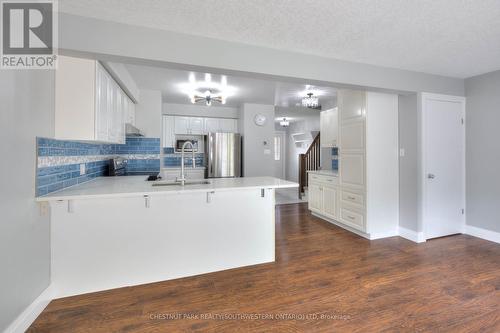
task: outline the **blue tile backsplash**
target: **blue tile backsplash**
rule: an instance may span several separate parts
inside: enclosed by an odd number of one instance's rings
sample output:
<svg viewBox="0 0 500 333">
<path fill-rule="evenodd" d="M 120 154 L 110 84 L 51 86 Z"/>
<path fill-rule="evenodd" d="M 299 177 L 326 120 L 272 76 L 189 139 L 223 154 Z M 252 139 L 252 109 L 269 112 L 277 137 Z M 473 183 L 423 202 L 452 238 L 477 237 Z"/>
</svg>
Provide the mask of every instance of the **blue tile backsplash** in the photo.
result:
<svg viewBox="0 0 500 333">
<path fill-rule="evenodd" d="M 173 168 L 181 166 L 181 154 L 175 153 L 174 148 L 170 147 L 166 147 L 168 148 L 163 148 L 163 152 L 164 154 L 163 158 L 164 166 L 167 168 Z M 196 167 L 205 167 L 204 153 L 195 153 L 195 163 Z M 185 153 L 185 166 L 192 166 L 192 157 L 191 153 Z"/>
<path fill-rule="evenodd" d="M 332 161 L 332 170 L 337 170 L 338 172 L 338 149 L 339 148 L 335 147 L 331 149 Z"/>
<path fill-rule="evenodd" d="M 57 140 L 46 138 L 37 138 L 37 173 L 36 196 L 43 195 L 106 175 L 108 171 L 108 160 L 113 157 L 120 156 L 128 159 L 126 173 L 130 175 L 138 175 L 157 174 L 160 170 L 160 138 L 126 137 L 126 144 L 104 144 Z M 80 164 L 85 164 L 85 174 L 80 175 Z"/>
</svg>

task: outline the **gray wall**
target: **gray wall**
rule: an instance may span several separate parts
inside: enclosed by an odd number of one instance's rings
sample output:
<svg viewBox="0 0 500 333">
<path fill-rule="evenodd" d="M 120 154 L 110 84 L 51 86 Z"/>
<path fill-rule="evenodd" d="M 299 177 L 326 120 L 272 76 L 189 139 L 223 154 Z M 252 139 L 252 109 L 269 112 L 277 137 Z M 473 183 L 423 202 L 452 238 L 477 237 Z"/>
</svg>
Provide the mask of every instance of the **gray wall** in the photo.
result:
<svg viewBox="0 0 500 333">
<path fill-rule="evenodd" d="M 405 150 L 405 156 L 399 158 L 399 169 L 400 177 L 399 181 L 400 203 L 400 226 L 415 231 L 420 231 L 418 219 L 418 130 L 418 98 L 416 93 L 409 95 L 399 95 L 399 147 Z"/>
<path fill-rule="evenodd" d="M 344 87 L 360 87 L 415 92 L 423 91 L 448 94 L 464 95 L 464 81 L 459 79 L 343 61 L 334 59 L 236 43 L 166 31 L 115 23 L 61 13 L 59 17 L 59 45 L 62 53 L 68 54 L 75 53 L 95 55 L 115 61 L 128 60 L 138 64 L 180 66 L 191 65 L 192 69 L 200 71 L 207 70 L 213 73 L 223 72 L 227 74 L 262 76 L 278 79 L 292 78 L 307 79 L 310 84 L 332 83 Z"/>
<path fill-rule="evenodd" d="M 500 71 L 498 71 L 471 78 L 465 80 L 466 93 L 466 212 L 467 224 L 477 227 L 500 232 L 500 152 L 498 135 L 500 120 Z"/>
<path fill-rule="evenodd" d="M 50 137 L 54 135 L 54 72 L 42 70 L 2 70 L 0 76 L 0 112 L 1 156 L 6 158 L 0 165 L 0 210 L 2 214 L 0 221 L 0 265 L 1 269 L 0 280 L 0 331 L 6 328 L 50 283 L 50 243 L 49 232 L 50 228 L 48 215 L 41 217 L 35 199 L 36 136 Z"/>
<path fill-rule="evenodd" d="M 258 104 L 245 103 L 240 107 L 239 129 L 243 137 L 243 173 L 245 177 L 260 176 L 274 176 L 274 166 L 273 143 L 274 134 L 275 130 L 274 125 L 274 106 Z M 256 114 L 264 114 L 267 118 L 267 123 L 263 126 L 257 126 L 254 122 L 254 118 Z M 268 154 L 265 153 L 266 150 L 270 150 Z M 267 147 L 263 144 L 267 141 Z"/>
</svg>

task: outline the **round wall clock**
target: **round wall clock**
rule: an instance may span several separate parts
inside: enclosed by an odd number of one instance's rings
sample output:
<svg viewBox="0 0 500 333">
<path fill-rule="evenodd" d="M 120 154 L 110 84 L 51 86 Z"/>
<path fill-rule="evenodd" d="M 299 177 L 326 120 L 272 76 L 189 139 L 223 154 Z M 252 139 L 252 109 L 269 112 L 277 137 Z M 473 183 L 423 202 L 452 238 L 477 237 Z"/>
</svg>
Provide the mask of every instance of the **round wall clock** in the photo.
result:
<svg viewBox="0 0 500 333">
<path fill-rule="evenodd" d="M 261 114 L 256 114 L 254 118 L 254 121 L 256 125 L 260 126 L 264 126 L 266 123 L 267 119 L 265 115 Z"/>
</svg>

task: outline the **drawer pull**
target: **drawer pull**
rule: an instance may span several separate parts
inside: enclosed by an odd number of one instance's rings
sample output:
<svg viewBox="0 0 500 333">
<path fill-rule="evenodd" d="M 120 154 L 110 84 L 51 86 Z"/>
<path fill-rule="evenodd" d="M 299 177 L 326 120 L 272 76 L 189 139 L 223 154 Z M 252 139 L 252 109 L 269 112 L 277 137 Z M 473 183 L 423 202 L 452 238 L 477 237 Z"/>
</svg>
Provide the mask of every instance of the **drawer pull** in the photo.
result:
<svg viewBox="0 0 500 333">
<path fill-rule="evenodd" d="M 351 200 L 355 200 L 357 198 L 350 196 L 346 197 Z"/>
<path fill-rule="evenodd" d="M 352 220 L 356 220 L 354 219 L 356 218 L 350 215 L 347 215 L 347 219 L 348 218 Z"/>
</svg>

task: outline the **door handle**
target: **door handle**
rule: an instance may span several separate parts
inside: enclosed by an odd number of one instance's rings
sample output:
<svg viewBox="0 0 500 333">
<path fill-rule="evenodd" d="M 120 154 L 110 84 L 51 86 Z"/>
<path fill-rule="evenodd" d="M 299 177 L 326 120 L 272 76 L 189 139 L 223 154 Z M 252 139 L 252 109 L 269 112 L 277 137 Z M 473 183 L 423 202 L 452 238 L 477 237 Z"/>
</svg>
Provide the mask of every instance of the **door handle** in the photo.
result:
<svg viewBox="0 0 500 333">
<path fill-rule="evenodd" d="M 431 173 L 430 172 L 427 176 L 428 179 L 434 179 L 435 177 L 435 175 Z"/>
</svg>

